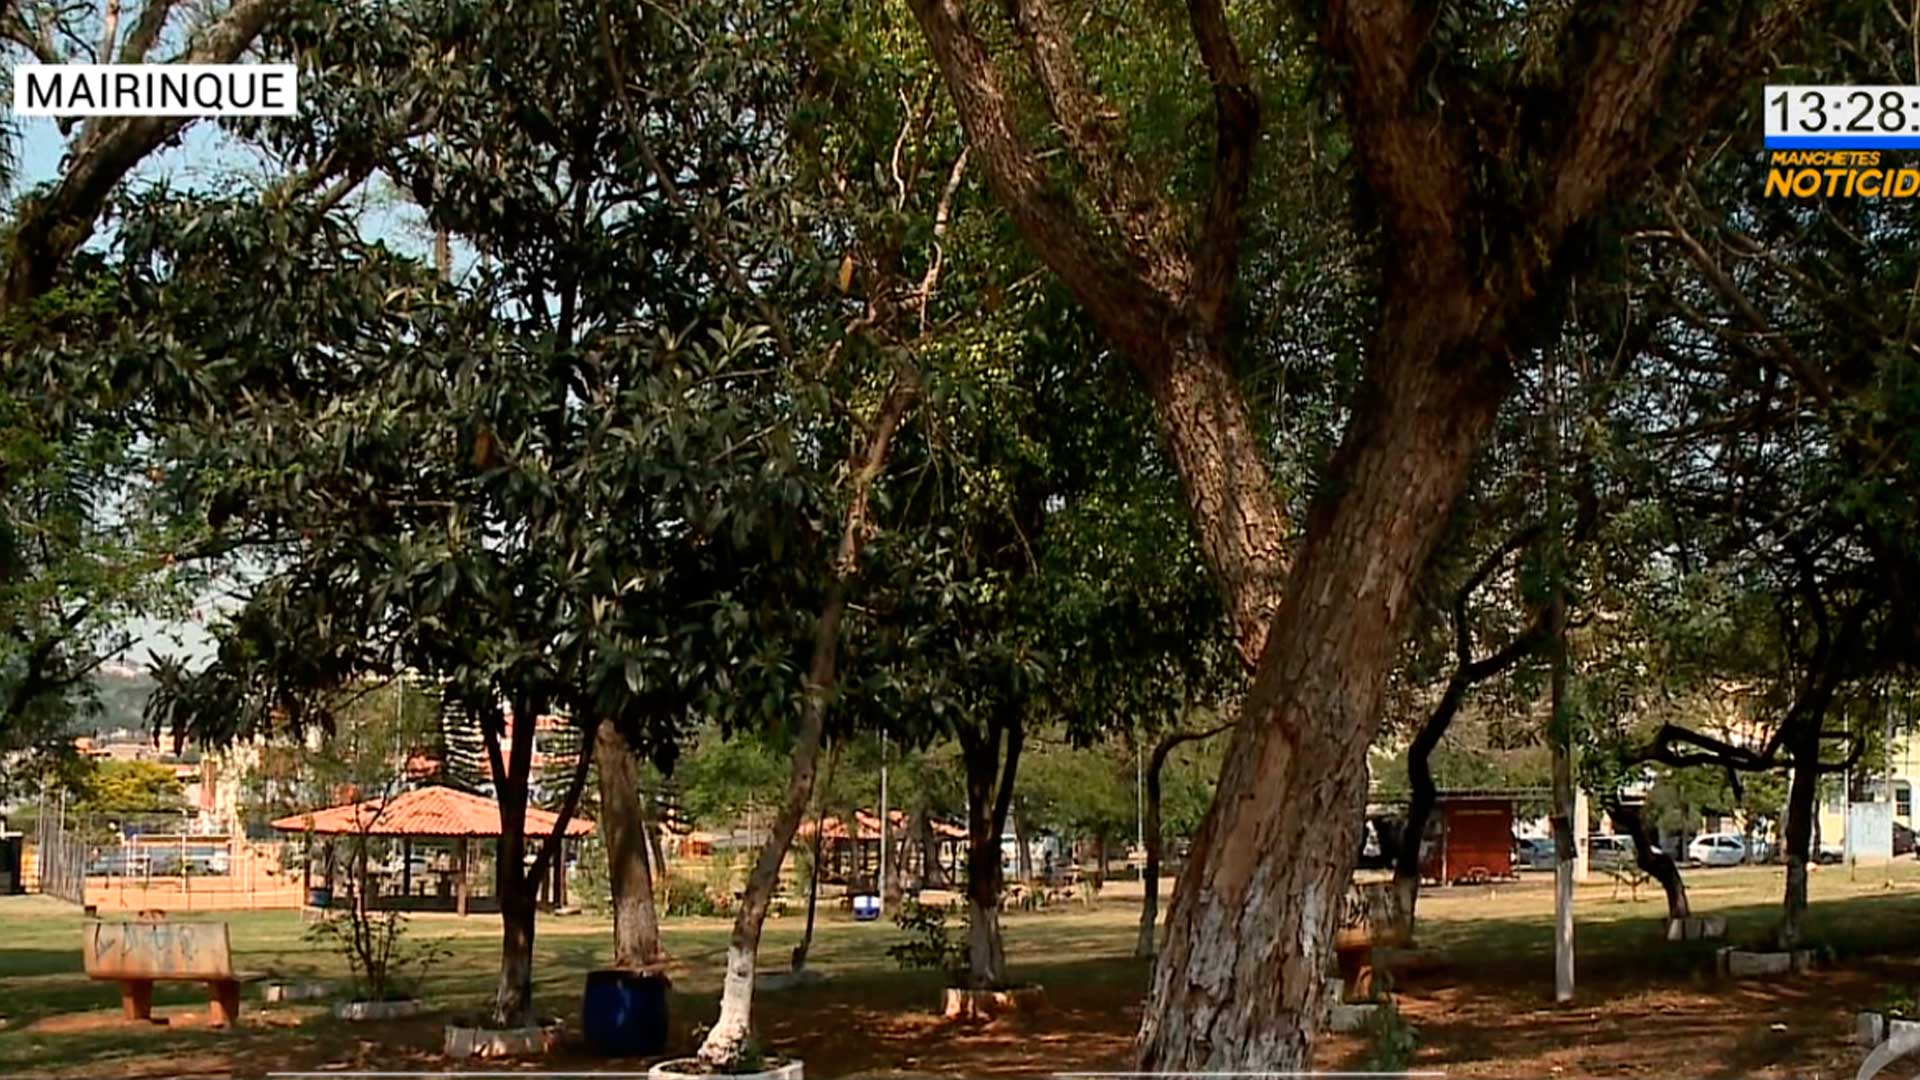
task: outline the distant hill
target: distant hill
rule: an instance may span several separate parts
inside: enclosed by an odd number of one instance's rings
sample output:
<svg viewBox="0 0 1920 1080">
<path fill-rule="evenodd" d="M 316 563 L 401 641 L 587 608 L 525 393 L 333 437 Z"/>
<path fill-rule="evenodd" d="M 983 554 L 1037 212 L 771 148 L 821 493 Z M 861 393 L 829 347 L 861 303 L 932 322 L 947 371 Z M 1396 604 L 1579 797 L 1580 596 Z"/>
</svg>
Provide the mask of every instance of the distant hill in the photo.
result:
<svg viewBox="0 0 1920 1080">
<path fill-rule="evenodd" d="M 98 713 L 77 715 L 72 723 L 76 734 L 145 729 L 144 711 L 146 704 L 156 685 L 154 679 L 144 670 L 124 665 L 113 664 L 104 666 L 95 673 L 92 682 L 100 709 Z"/>
</svg>

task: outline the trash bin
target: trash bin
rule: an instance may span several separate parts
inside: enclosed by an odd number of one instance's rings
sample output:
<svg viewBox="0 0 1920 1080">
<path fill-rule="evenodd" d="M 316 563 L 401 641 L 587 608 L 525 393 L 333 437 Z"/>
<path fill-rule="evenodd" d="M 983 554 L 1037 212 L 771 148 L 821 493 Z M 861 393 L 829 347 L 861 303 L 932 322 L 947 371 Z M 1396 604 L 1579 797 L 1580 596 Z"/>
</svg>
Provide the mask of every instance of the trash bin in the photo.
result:
<svg viewBox="0 0 1920 1080">
<path fill-rule="evenodd" d="M 668 1038 L 670 980 L 665 975 L 608 968 L 588 973 L 582 1003 L 582 1033 L 592 1052 L 605 1057 L 641 1057 L 664 1053 Z"/>
<path fill-rule="evenodd" d="M 856 921 L 869 921 L 876 920 L 880 913 L 880 899 L 878 895 L 856 895 L 853 900 L 853 911 Z"/>
<path fill-rule="evenodd" d="M 325 909 L 331 907 L 332 889 L 325 887 L 312 887 L 309 894 L 309 905 L 314 908 Z"/>
</svg>

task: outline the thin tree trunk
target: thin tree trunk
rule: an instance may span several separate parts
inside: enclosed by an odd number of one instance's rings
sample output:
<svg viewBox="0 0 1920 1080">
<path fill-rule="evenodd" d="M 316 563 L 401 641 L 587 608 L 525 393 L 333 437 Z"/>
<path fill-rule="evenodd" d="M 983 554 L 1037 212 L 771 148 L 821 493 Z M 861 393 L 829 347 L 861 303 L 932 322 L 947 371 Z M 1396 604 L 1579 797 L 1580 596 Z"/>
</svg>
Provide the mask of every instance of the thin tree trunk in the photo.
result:
<svg viewBox="0 0 1920 1080">
<path fill-rule="evenodd" d="M 614 967 L 640 971 L 658 965 L 663 958 L 653 886 L 653 868 L 635 758 L 630 745 L 611 722 L 601 724 L 597 751 L 601 812 L 600 825 L 608 859 L 614 923 Z"/>
<path fill-rule="evenodd" d="M 1143 904 L 1134 956 L 1150 959 L 1158 953 L 1157 921 L 1158 917 L 1158 892 L 1164 844 L 1163 828 L 1161 823 L 1162 779 L 1163 770 L 1173 751 L 1185 742 L 1209 739 L 1231 728 L 1232 724 L 1227 722 L 1206 730 L 1172 733 L 1159 740 L 1150 755 L 1144 777 L 1145 793 L 1143 815 L 1143 837 L 1145 846 L 1143 876 Z"/>
<path fill-rule="evenodd" d="M 1777 946 L 1783 950 L 1799 948 L 1805 940 L 1805 918 L 1808 906 L 1808 866 L 1811 856 L 1812 821 L 1817 807 L 1817 792 L 1820 775 L 1820 730 L 1824 709 L 1802 719 L 1801 730 L 1793 737 L 1791 747 L 1793 766 L 1789 790 L 1784 834 L 1786 870 L 1781 920 L 1776 931 Z"/>
<path fill-rule="evenodd" d="M 657 914 L 666 903 L 666 889 L 670 880 L 670 870 L 666 864 L 666 844 L 660 840 L 660 830 L 665 822 L 652 813 L 647 813 L 647 799 L 643 796 L 639 810 L 639 822 L 647 837 L 647 851 L 653 852 L 653 864 L 649 869 L 653 875 L 653 908 Z"/>
<path fill-rule="evenodd" d="M 1016 842 L 1016 870 L 1021 883 L 1030 885 L 1033 879 L 1032 863 L 1029 838 L 1024 826 L 1024 816 L 1016 810 L 1009 815 Z"/>
<path fill-rule="evenodd" d="M 751 1006 L 758 946 L 765 919 L 784 859 L 812 793 L 824 727 L 826 699 L 836 680 L 840 624 L 844 616 L 848 593 L 866 537 L 871 489 L 884 467 L 892 438 L 917 394 L 917 382 L 906 372 L 899 373 L 875 417 L 873 433 L 855 463 L 848 506 L 825 603 L 815 627 L 810 663 L 785 797 L 772 822 L 767 838 L 751 871 L 730 939 L 719 1016 L 698 1051 L 699 1059 L 713 1067 L 729 1067 L 740 1059 L 751 1036 Z"/>
<path fill-rule="evenodd" d="M 1616 798 L 1607 805 L 1608 815 L 1634 845 L 1637 867 L 1661 884 L 1666 896 L 1669 919 L 1684 919 L 1690 917 L 1690 907 L 1684 883 L 1677 865 L 1671 855 L 1658 846 L 1657 839 L 1648 833 L 1640 807 L 1621 803 Z"/>
<path fill-rule="evenodd" d="M 1457 712 L 1467 687 L 1461 669 L 1456 669 L 1440 700 L 1409 746 L 1407 758 L 1410 795 L 1407 813 L 1394 866 L 1393 886 L 1396 910 L 1404 915 L 1409 933 L 1413 929 L 1423 872 L 1422 853 L 1429 819 L 1437 800 L 1437 786 L 1431 770 L 1431 755 L 1443 738 Z"/>
<path fill-rule="evenodd" d="M 1536 614 L 1525 629 L 1493 654 L 1477 660 L 1473 658 L 1474 638 L 1468 608 L 1474 594 L 1510 556 L 1532 544 L 1543 531 L 1538 525 L 1518 529 L 1485 557 L 1456 592 L 1452 601 L 1455 666 L 1439 701 L 1408 748 L 1410 803 L 1397 851 L 1393 853 L 1395 910 L 1409 936 L 1413 932 L 1420 885 L 1423 877 L 1422 856 L 1427 825 L 1437 799 L 1437 787 L 1431 771 L 1431 758 L 1456 716 L 1469 688 L 1505 671 L 1535 649 L 1545 639 L 1546 613 Z M 1591 527 L 1591 519 L 1583 515 L 1582 525 Z"/>
<path fill-rule="evenodd" d="M 498 1027 L 523 1027 L 532 1023 L 532 953 L 535 935 L 537 885 L 562 847 L 565 832 L 582 795 L 593 758 L 598 725 L 591 725 L 582 736 L 572 777 L 552 834 L 540 839 L 540 849 L 531 868 L 525 864 L 528 837 L 525 830 L 534 738 L 538 718 L 545 710 L 545 702 L 523 698 L 515 701 L 511 744 L 503 750 L 500 740 L 501 716 L 495 707 L 490 724 L 483 719 L 482 728 L 501 818 L 501 834 L 496 847 L 495 885 L 503 926 L 502 956 L 492 1021 Z"/>
<path fill-rule="evenodd" d="M 1001 838 L 1005 829 L 1025 733 L 1018 717 L 990 719 L 984 734 L 963 726 L 959 732 L 966 768 L 969 797 L 967 887 L 969 918 L 968 984 L 975 987 L 1001 987 L 1006 981 L 1004 946 L 998 915 L 1003 874 Z"/>
<path fill-rule="evenodd" d="M 809 876 L 806 918 L 802 941 L 793 949 L 791 968 L 795 973 L 804 970 L 815 932 L 824 832 L 824 820 L 823 807 L 816 803 L 815 820 L 809 865 Z M 826 787 L 831 788 L 840 753 L 840 745 L 837 741 L 829 759 Z"/>
<path fill-rule="evenodd" d="M 933 824 L 932 815 L 923 812 L 919 817 L 922 871 L 921 888 L 946 888 L 951 886 L 952 878 L 942 857 L 942 842 Z"/>
</svg>

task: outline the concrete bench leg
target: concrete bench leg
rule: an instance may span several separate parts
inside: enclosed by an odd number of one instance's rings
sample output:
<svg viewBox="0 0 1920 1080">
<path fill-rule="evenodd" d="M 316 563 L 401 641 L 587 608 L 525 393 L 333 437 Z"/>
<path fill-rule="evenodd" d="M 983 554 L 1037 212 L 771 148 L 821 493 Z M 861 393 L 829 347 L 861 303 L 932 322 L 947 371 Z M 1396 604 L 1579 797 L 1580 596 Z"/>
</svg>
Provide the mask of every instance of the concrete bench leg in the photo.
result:
<svg viewBox="0 0 1920 1080">
<path fill-rule="evenodd" d="M 1337 951 L 1338 966 L 1346 991 L 1345 1001 L 1368 1001 L 1373 994 L 1374 971 L 1373 946 Z"/>
<path fill-rule="evenodd" d="M 127 1019 L 150 1020 L 153 986 L 152 981 L 130 980 L 122 980 L 121 985 L 123 1016 Z"/>
<path fill-rule="evenodd" d="M 216 1026 L 237 1026 L 240 1012 L 240 983 L 236 981 L 209 982 L 210 996 L 210 1014 L 212 1023 Z"/>
</svg>

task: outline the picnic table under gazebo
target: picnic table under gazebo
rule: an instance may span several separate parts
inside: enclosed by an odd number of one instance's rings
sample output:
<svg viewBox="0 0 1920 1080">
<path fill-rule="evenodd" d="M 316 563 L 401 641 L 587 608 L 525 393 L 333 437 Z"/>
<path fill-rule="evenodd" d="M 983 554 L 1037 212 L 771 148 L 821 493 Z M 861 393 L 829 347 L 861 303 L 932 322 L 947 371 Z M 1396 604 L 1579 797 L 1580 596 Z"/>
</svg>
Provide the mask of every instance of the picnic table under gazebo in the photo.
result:
<svg viewBox="0 0 1920 1080">
<path fill-rule="evenodd" d="M 311 850 L 312 837 L 326 837 L 331 845 L 339 836 L 400 841 L 401 890 L 397 896 L 368 891 L 368 859 L 364 844 L 357 854 L 356 885 L 370 908 L 467 913 L 497 910 L 497 898 L 471 896 L 469 885 L 473 841 L 499 840 L 502 830 L 498 805 L 491 799 L 441 785 L 414 789 L 388 798 L 373 798 L 290 815 L 272 821 L 273 829 L 309 838 L 303 888 L 310 903 L 314 898 Z M 416 841 L 447 843 L 452 847 L 451 868 L 438 874 L 441 886 L 429 894 L 413 895 L 413 847 Z M 558 814 L 529 806 L 523 831 L 532 850 L 558 826 Z M 565 850 L 553 863 L 550 880 L 541 882 L 542 893 L 556 907 L 566 903 Z M 568 821 L 563 845 L 593 833 L 594 823 L 575 817 Z M 335 861 L 330 850 L 325 865 L 325 887 L 329 899 L 333 894 Z"/>
</svg>

